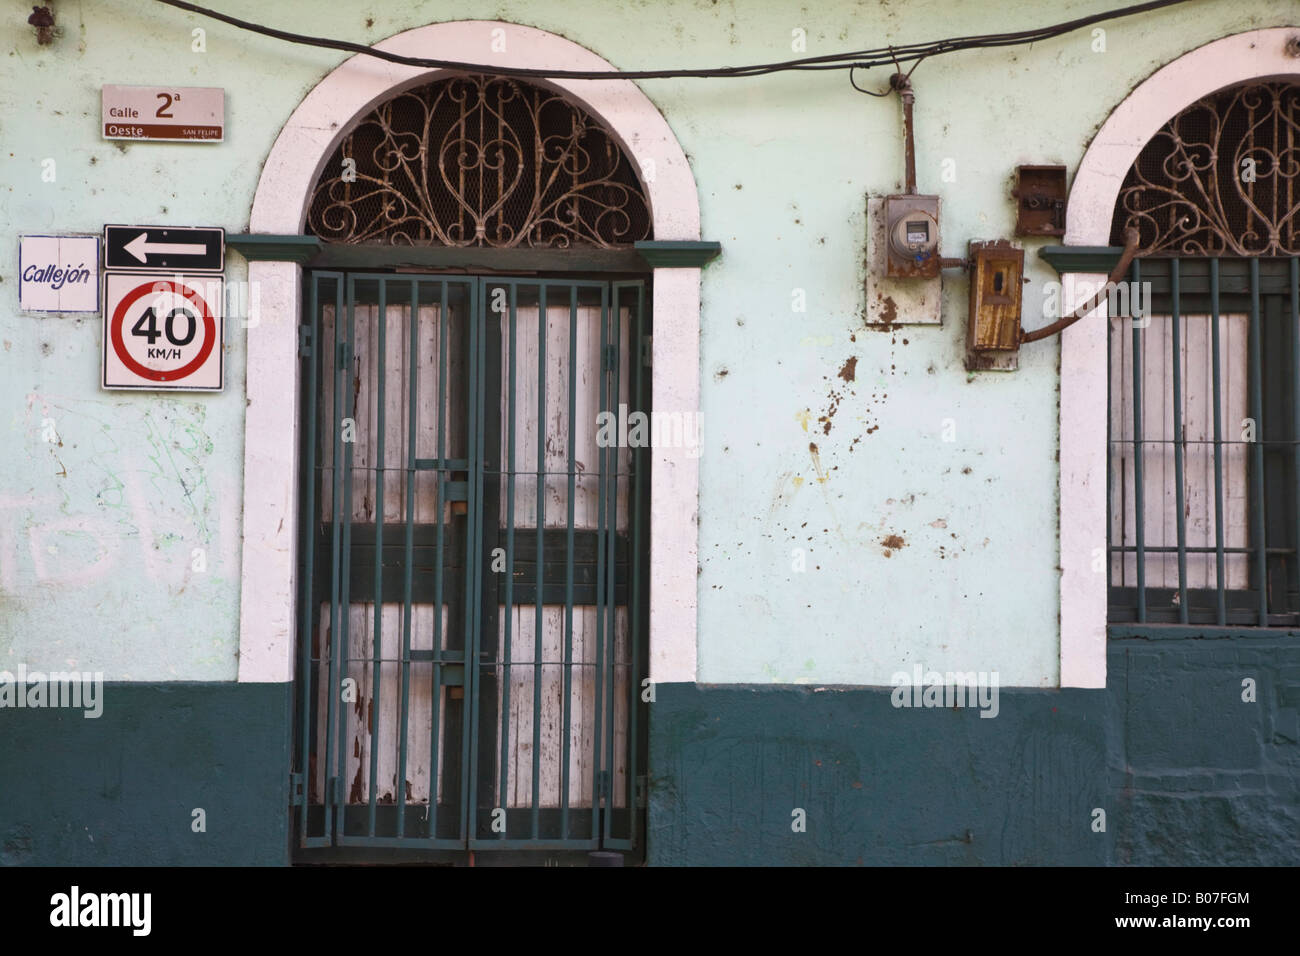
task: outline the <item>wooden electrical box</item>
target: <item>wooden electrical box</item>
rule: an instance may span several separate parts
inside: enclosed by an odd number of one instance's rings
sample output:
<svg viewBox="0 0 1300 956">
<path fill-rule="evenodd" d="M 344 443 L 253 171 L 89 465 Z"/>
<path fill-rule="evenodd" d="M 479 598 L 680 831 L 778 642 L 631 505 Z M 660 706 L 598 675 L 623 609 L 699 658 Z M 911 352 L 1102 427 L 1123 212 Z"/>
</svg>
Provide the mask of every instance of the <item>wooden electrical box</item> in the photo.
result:
<svg viewBox="0 0 1300 956">
<path fill-rule="evenodd" d="M 1065 212 L 1067 199 L 1066 178 L 1066 167 L 1062 165 L 1023 165 L 1016 168 L 1016 182 L 1013 194 L 1018 204 L 1015 232 L 1016 236 L 1063 236 L 1065 232 Z"/>
<path fill-rule="evenodd" d="M 1006 240 L 983 242 L 974 240 L 969 244 L 970 298 L 966 366 L 968 370 L 1014 370 L 1017 366 L 1020 341 L 1024 251 Z"/>
</svg>

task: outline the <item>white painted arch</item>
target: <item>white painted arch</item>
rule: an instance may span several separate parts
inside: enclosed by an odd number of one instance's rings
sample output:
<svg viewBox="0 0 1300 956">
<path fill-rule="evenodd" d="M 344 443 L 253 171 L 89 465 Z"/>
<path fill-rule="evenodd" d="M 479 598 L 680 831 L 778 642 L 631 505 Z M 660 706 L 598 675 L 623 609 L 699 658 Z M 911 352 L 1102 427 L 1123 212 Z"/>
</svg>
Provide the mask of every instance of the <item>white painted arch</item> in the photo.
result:
<svg viewBox="0 0 1300 956">
<path fill-rule="evenodd" d="M 1094 571 L 1094 557 L 1105 554 L 1107 511 L 1106 497 L 1107 353 L 1105 302 L 1096 311 L 1061 334 L 1060 458 L 1060 681 L 1062 687 L 1104 687 L 1106 682 L 1106 574 Z M 1288 41 L 1300 34 L 1300 27 L 1255 30 L 1222 38 L 1187 53 L 1163 67 L 1136 88 L 1111 114 L 1086 151 L 1072 185 L 1067 211 L 1066 246 L 1108 246 L 1113 212 L 1124 178 L 1143 147 L 1170 118 L 1195 101 L 1222 88 L 1243 82 L 1300 77 L 1300 59 L 1286 52 Z M 1083 300 L 1106 276 L 1090 274 L 1063 275 L 1063 305 L 1067 310 Z"/>
<path fill-rule="evenodd" d="M 259 321 L 248 328 L 239 681 L 283 682 L 293 680 L 296 642 L 298 387 L 297 335 L 301 298 L 301 267 L 291 262 L 250 261 L 249 280 L 260 285 Z M 250 233 L 288 235 L 302 232 L 313 186 L 339 142 L 374 106 L 409 88 L 436 80 L 448 71 L 405 66 L 358 54 L 337 67 L 309 92 L 280 131 L 262 171 L 250 216 Z M 653 449 L 649 662 L 655 682 L 696 680 L 696 592 L 698 532 L 698 461 L 684 449 Z M 699 240 L 699 194 L 684 151 L 656 106 L 629 80 L 547 80 L 598 118 L 639 165 L 650 208 L 655 240 Z M 414 28 L 375 44 L 376 48 L 403 55 L 484 62 L 511 67 L 575 70 L 615 70 L 606 60 L 567 39 L 530 27 L 495 21 L 457 21 Z M 699 413 L 699 268 L 655 268 L 652 383 L 654 408 Z M 504 52 L 493 52 L 494 42 L 504 39 Z"/>
</svg>

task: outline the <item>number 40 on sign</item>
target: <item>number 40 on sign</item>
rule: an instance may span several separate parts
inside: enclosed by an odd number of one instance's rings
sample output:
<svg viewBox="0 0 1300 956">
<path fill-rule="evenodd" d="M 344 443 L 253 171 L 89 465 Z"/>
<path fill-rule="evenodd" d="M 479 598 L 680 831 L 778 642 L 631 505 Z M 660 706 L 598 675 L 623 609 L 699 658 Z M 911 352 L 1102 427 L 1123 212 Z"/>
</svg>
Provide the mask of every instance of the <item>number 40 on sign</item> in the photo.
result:
<svg viewBox="0 0 1300 956">
<path fill-rule="evenodd" d="M 189 390 L 214 391 L 222 390 L 224 352 L 223 279 L 212 276 L 107 273 L 104 316 L 103 387 L 109 389 Z"/>
</svg>

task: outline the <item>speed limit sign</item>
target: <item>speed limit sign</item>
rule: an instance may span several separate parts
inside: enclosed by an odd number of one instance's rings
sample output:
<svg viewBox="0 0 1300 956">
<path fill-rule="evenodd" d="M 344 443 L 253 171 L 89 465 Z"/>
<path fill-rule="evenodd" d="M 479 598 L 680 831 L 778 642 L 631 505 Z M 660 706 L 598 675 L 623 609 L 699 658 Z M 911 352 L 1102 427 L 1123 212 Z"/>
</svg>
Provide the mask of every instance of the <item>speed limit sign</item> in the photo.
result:
<svg viewBox="0 0 1300 956">
<path fill-rule="evenodd" d="M 223 280 L 216 276 L 148 275 L 107 273 L 105 287 L 103 366 L 102 384 L 105 389 L 192 390 L 221 391 L 223 384 Z"/>
</svg>

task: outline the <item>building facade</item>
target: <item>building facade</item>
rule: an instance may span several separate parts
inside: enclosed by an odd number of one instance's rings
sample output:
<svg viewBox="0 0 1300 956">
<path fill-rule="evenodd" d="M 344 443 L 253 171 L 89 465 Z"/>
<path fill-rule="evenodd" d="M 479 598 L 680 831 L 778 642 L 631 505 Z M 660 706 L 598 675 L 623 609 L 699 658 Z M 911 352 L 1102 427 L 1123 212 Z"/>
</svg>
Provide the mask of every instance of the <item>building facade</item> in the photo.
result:
<svg viewBox="0 0 1300 956">
<path fill-rule="evenodd" d="M 2 102 L 0 397 L 9 434 L 0 467 L 0 860 L 5 863 L 586 862 L 594 851 L 653 864 L 1283 864 L 1300 856 L 1299 297 L 1300 24 L 1285 4 L 1197 0 L 1083 25 L 1030 44 L 934 53 L 891 89 L 892 65 L 844 69 L 717 77 L 565 76 L 763 64 L 1025 29 L 1106 13 L 1105 3 L 908 4 L 548 3 L 357 5 L 223 3 L 223 15 L 378 48 L 388 59 L 296 44 L 146 0 L 112 0 L 8 32 Z M 220 134 L 165 142 L 118 130 L 109 85 L 181 99 L 221 90 Z M 181 226 L 224 229 L 224 263 L 180 272 Z M 73 285 L 95 281 L 93 307 L 68 312 L 41 254 Z M 1110 278 L 1096 308 L 1056 336 L 1024 337 L 1076 309 Z M 217 378 L 180 391 L 191 356 Z M 76 674 L 82 706 L 51 706 Z M 1131 229 L 1136 266 L 1118 268 Z"/>
</svg>

